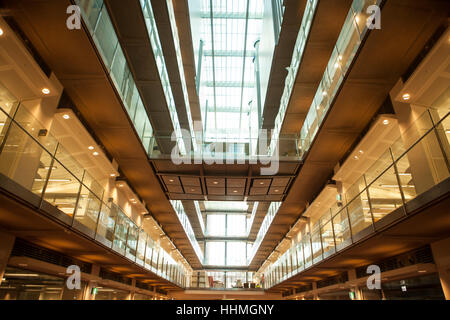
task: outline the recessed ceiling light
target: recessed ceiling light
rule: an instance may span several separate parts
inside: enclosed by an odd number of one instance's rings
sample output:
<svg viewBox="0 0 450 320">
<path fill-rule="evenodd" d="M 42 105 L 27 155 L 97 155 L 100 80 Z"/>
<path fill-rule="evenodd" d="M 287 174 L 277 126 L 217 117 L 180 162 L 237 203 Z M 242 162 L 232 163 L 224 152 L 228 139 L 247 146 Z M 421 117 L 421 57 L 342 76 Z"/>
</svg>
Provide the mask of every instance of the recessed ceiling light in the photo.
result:
<svg viewBox="0 0 450 320">
<path fill-rule="evenodd" d="M 275 189 L 275 192 L 279 192 L 278 188 L 276 191 Z"/>
<path fill-rule="evenodd" d="M 323 91 L 322 94 L 323 96 L 327 96 L 327 92 L 325 91 Z"/>
<path fill-rule="evenodd" d="M 98 156 L 100 154 L 97 152 L 93 152 L 94 157 L 95 156 Z"/>
<path fill-rule="evenodd" d="M 172 179 L 170 179 L 169 182 L 174 182 L 174 180 Z"/>
<path fill-rule="evenodd" d="M 62 118 L 66 120 L 70 119 L 70 116 L 67 114 L 65 114 L 61 117 L 64 117 Z"/>
<path fill-rule="evenodd" d="M 41 91 L 43 94 L 48 95 L 49 95 L 51 91 L 49 91 L 51 90 L 47 88 L 43 88 Z"/>
<path fill-rule="evenodd" d="M 88 149 L 90 150 L 94 150 L 95 149 L 94 146 L 89 146 Z"/>
<path fill-rule="evenodd" d="M 117 185 L 121 188 L 125 185 L 122 184 Z"/>
<path fill-rule="evenodd" d="M 2 28 L 0 28 L 0 36 L 3 36 L 4 32 Z"/>
<path fill-rule="evenodd" d="M 234 189 L 233 193 L 237 193 L 239 191 L 235 190 Z"/>
<path fill-rule="evenodd" d="M 360 21 L 360 20 L 359 16 L 357 16 L 356 15 L 355 20 L 358 24 Z"/>
<path fill-rule="evenodd" d="M 260 185 L 264 185 L 264 182 L 260 182 Z"/>
<path fill-rule="evenodd" d="M 213 182 L 216 186 L 219 182 L 216 181 Z"/>
<path fill-rule="evenodd" d="M 387 119 L 383 121 L 384 126 L 385 125 L 388 125 L 390 123 L 389 120 L 388 121 Z"/>
<path fill-rule="evenodd" d="M 422 273 L 426 273 L 428 271 L 424 270 L 420 270 L 417 272 Z"/>
<path fill-rule="evenodd" d="M 359 160 L 359 157 L 358 156 L 354 156 L 355 161 L 356 160 Z"/>
<path fill-rule="evenodd" d="M 404 101 L 407 101 L 411 99 L 411 95 L 408 93 L 404 93 L 402 97 Z"/>
<path fill-rule="evenodd" d="M 109 175 L 112 177 L 116 177 L 116 174 L 112 173 L 114 174 Z"/>
<path fill-rule="evenodd" d="M 129 200 L 133 202 L 136 201 L 134 198 Z"/>
<path fill-rule="evenodd" d="M 358 154 L 362 154 L 360 155 L 364 154 L 364 151 L 362 150 L 357 151 L 360 153 Z"/>
</svg>

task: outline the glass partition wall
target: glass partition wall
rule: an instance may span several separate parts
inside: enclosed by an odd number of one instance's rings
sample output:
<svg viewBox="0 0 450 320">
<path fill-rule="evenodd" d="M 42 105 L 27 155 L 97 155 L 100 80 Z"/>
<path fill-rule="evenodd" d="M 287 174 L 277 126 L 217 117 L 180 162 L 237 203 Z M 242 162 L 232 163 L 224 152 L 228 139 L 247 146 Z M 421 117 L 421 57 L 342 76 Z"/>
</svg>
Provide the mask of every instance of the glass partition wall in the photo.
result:
<svg viewBox="0 0 450 320">
<path fill-rule="evenodd" d="M 185 286 L 185 280 L 188 270 L 180 263 L 175 263 L 172 257 L 159 247 L 142 228 L 136 225 L 119 206 L 109 200 L 103 188 L 65 149 L 50 133 L 37 129 L 43 127 L 27 110 L 22 104 L 2 101 L 0 107 L 0 174 L 14 182 L 21 194 L 36 207 L 40 208 L 52 213 L 54 217 L 107 246 L 131 260 L 166 279 L 181 286 Z M 159 256 L 158 261 L 153 258 Z"/>
</svg>

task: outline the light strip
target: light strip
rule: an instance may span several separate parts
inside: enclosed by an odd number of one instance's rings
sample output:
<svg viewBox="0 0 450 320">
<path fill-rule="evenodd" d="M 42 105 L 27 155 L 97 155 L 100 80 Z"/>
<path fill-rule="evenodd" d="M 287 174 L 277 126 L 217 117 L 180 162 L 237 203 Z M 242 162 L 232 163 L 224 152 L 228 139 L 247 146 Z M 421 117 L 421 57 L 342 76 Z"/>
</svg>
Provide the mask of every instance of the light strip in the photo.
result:
<svg viewBox="0 0 450 320">
<path fill-rule="evenodd" d="M 69 179 L 49 179 L 48 182 L 71 182 L 71 180 Z M 34 180 L 37 182 L 44 182 L 47 180 L 45 179 L 41 179 L 39 178 Z"/>
</svg>

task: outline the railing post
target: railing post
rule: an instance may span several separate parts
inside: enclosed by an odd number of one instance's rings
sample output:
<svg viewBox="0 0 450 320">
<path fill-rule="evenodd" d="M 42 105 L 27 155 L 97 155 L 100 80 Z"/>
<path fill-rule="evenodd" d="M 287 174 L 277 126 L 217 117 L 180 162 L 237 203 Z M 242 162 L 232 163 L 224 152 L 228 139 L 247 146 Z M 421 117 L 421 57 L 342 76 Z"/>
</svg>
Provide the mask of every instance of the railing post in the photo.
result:
<svg viewBox="0 0 450 320">
<path fill-rule="evenodd" d="M 439 124 L 440 123 L 448 117 L 449 117 L 449 114 L 448 114 L 437 124 L 435 123 L 431 114 L 430 109 L 427 109 L 427 111 L 430 117 L 431 121 L 433 125 L 433 130 L 436 136 L 437 140 L 445 161 L 447 168 L 450 174 L 450 164 L 446 154 L 443 142 L 439 134 L 437 127 Z"/>
<path fill-rule="evenodd" d="M 375 221 L 373 213 L 373 209 L 370 196 L 369 188 L 367 184 L 366 176 L 364 173 L 363 176 L 365 184 L 365 188 L 368 200 L 369 208 L 371 216 L 372 222 L 373 231 L 375 232 L 376 230 L 375 225 Z"/>
<path fill-rule="evenodd" d="M 82 189 L 83 185 L 84 178 L 86 173 L 86 170 L 84 170 L 83 173 L 82 179 L 81 179 L 78 193 L 77 195 L 77 199 L 75 203 L 75 206 L 72 218 L 71 226 L 73 226 L 76 214 L 77 214 L 79 208 L 78 207 L 81 196 Z"/>
<path fill-rule="evenodd" d="M 54 153 L 51 156 L 51 160 L 48 172 L 47 173 L 43 188 L 42 189 L 41 197 L 40 201 L 39 208 L 42 208 L 43 200 L 44 202 L 44 197 L 46 190 L 48 186 L 49 181 L 54 165 L 56 157 L 56 154 L 59 148 L 60 144 L 58 143 L 56 146 Z M 47 152 L 45 149 L 43 152 Z"/>
<path fill-rule="evenodd" d="M 393 167 L 395 172 L 396 178 L 399 188 L 402 200 L 403 206 L 404 214 L 407 215 L 406 206 L 405 208 L 406 202 L 406 201 L 403 190 L 402 185 L 397 166 L 397 163 L 394 157 L 391 146 L 390 148 L 389 146 L 389 150 L 393 163 Z M 386 173 L 388 169 L 389 170 L 388 168 L 386 171 Z"/>
</svg>

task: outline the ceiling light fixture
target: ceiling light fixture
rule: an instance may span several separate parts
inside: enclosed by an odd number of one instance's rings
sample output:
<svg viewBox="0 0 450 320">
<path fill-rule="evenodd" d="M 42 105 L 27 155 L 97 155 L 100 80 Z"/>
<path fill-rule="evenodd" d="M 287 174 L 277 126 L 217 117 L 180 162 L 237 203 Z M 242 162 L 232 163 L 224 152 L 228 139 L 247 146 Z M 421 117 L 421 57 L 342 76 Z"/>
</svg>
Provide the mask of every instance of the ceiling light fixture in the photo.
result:
<svg viewBox="0 0 450 320">
<path fill-rule="evenodd" d="M 389 120 L 388 121 L 387 119 L 383 121 L 384 126 L 385 125 L 388 125 L 390 123 Z"/>
<path fill-rule="evenodd" d="M 94 150 L 95 149 L 94 146 L 89 146 L 88 149 L 90 150 Z"/>
<path fill-rule="evenodd" d="M 51 91 L 49 91 L 51 90 L 47 88 L 43 88 L 41 91 L 43 94 L 48 95 L 49 95 Z"/>
<path fill-rule="evenodd" d="M 0 36 L 3 36 L 4 32 L 2 28 L 0 28 Z"/>
<path fill-rule="evenodd" d="M 404 93 L 402 97 L 404 101 L 409 101 L 411 99 L 411 95 L 408 93 Z"/>
<path fill-rule="evenodd" d="M 62 118 L 66 120 L 70 119 L 70 116 L 67 114 L 65 114 L 61 117 L 64 117 Z"/>
</svg>

